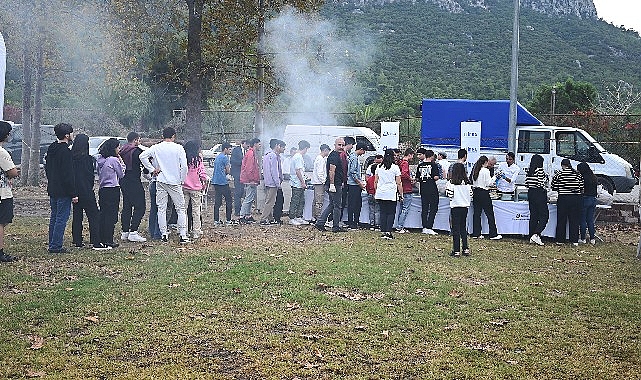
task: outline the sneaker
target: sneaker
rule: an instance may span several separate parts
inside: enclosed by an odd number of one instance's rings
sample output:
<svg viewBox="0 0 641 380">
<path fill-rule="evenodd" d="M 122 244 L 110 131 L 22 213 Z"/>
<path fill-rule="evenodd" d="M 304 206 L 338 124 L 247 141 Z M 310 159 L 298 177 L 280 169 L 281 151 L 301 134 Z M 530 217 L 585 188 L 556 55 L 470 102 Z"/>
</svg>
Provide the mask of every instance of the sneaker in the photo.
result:
<svg viewBox="0 0 641 380">
<path fill-rule="evenodd" d="M 530 238 L 530 242 L 532 242 L 540 246 L 544 246 L 544 244 L 541 239 L 539 235 L 535 234 Z"/>
<path fill-rule="evenodd" d="M 18 259 L 18 258 L 7 254 L 3 252 L 1 253 L 0 254 L 0 262 L 10 262 L 17 261 Z"/>
<path fill-rule="evenodd" d="M 431 229 L 425 228 L 423 228 L 422 232 L 423 234 L 432 235 L 437 235 L 437 233 Z"/>
<path fill-rule="evenodd" d="M 451 251 L 449 255 L 449 256 L 454 257 L 460 257 L 460 252 Z"/>
<path fill-rule="evenodd" d="M 580 239 L 579 238 L 578 243 L 582 244 L 586 244 L 586 240 L 584 239 Z"/>
<path fill-rule="evenodd" d="M 254 223 L 257 221 L 251 216 L 247 217 L 245 217 L 245 222 L 249 224 L 250 223 Z"/>
<path fill-rule="evenodd" d="M 169 238 L 168 234 L 163 234 L 161 238 L 162 242 L 166 242 L 165 243 L 169 242 Z"/>
<path fill-rule="evenodd" d="M 225 226 L 230 227 L 235 225 L 232 220 L 227 220 L 224 224 Z"/>
<path fill-rule="evenodd" d="M 403 234 L 409 232 L 406 229 L 402 228 L 401 228 L 396 231 L 400 234 Z"/>
<path fill-rule="evenodd" d="M 114 242 L 110 242 L 112 243 L 105 243 L 105 245 L 110 247 L 111 248 L 115 248 L 119 247 L 119 244 Z"/>
<path fill-rule="evenodd" d="M 471 254 L 471 252 L 469 248 L 467 248 L 463 250 L 462 255 L 465 256 L 470 256 Z"/>
<path fill-rule="evenodd" d="M 127 240 L 131 242 L 143 242 L 147 241 L 147 239 L 140 235 L 137 231 L 133 231 L 128 234 Z"/>
<path fill-rule="evenodd" d="M 302 218 L 297 218 L 301 226 L 302 225 L 308 225 L 311 223 L 309 222 L 301 217 Z"/>
<path fill-rule="evenodd" d="M 73 246 L 76 248 L 84 248 L 86 247 L 84 243 L 73 243 Z"/>
<path fill-rule="evenodd" d="M 314 227 L 318 230 L 322 232 L 326 232 L 327 230 L 325 226 L 324 225 L 314 224 Z"/>
<path fill-rule="evenodd" d="M 192 234 L 192 239 L 195 240 L 199 239 L 201 236 L 201 234 L 195 233 Z"/>
<path fill-rule="evenodd" d="M 387 234 L 388 233 L 384 233 L 382 234 L 381 235 L 381 239 L 388 240 L 392 240 L 393 238 L 392 236 Z"/>
<path fill-rule="evenodd" d="M 214 221 L 213 224 L 215 226 L 220 226 L 223 224 L 219 221 Z"/>
<path fill-rule="evenodd" d="M 121 232 L 121 241 L 124 241 L 128 239 L 129 233 L 130 232 Z"/>
<path fill-rule="evenodd" d="M 347 232 L 348 230 L 344 228 L 340 227 L 338 228 L 332 228 L 332 232 L 334 233 L 338 233 Z"/>
<path fill-rule="evenodd" d="M 296 219 L 291 219 L 289 222 L 290 225 L 300 226 L 301 224 L 299 220 L 297 219 L 299 218 L 294 218 Z"/>
<path fill-rule="evenodd" d="M 190 237 L 185 236 L 181 236 L 179 242 L 181 244 L 185 244 L 192 243 L 191 239 L 188 238 Z"/>
<path fill-rule="evenodd" d="M 484 236 L 482 235 L 478 235 L 480 236 L 471 236 L 472 239 L 484 239 Z"/>
<path fill-rule="evenodd" d="M 62 248 L 54 250 L 49 249 L 48 252 L 54 254 L 63 254 L 70 253 L 70 252 L 67 248 L 63 247 Z"/>
<path fill-rule="evenodd" d="M 370 224 L 369 230 L 371 231 L 375 231 L 376 229 L 375 225 L 374 224 Z"/>
<path fill-rule="evenodd" d="M 578 247 L 579 245 L 578 241 L 577 243 L 573 243 L 571 244 L 575 247 Z"/>
<path fill-rule="evenodd" d="M 329 221 L 326 221 L 325 223 L 325 227 L 329 228 L 333 227 L 333 222 Z"/>
<path fill-rule="evenodd" d="M 493 240 L 498 240 L 502 239 L 502 235 L 498 234 L 500 235 L 493 236 L 495 237 L 491 237 L 488 239 Z"/>
<path fill-rule="evenodd" d="M 92 246 L 92 250 L 101 251 L 107 250 L 111 250 L 113 248 L 110 246 L 106 245 L 102 243 L 97 243 L 99 244 L 95 244 Z"/>
<path fill-rule="evenodd" d="M 594 239 L 590 239 L 589 243 L 592 245 L 595 245 L 596 244 L 596 240 Z"/>
</svg>

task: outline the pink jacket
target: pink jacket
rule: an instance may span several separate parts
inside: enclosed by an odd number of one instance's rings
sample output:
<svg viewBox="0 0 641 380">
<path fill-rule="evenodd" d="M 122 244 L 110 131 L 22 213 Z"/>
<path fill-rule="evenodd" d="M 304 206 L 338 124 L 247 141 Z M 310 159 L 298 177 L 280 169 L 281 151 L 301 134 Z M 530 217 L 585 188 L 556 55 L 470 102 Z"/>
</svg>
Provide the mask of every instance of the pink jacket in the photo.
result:
<svg viewBox="0 0 641 380">
<path fill-rule="evenodd" d="M 258 162 L 256 158 L 254 148 L 249 148 L 243 158 L 241 167 L 240 182 L 243 184 L 260 184 L 260 172 Z"/>
<path fill-rule="evenodd" d="M 187 175 L 182 186 L 185 190 L 198 191 L 203 189 L 203 183 L 207 181 L 207 176 L 205 168 L 202 159 L 196 167 L 188 165 Z"/>
</svg>

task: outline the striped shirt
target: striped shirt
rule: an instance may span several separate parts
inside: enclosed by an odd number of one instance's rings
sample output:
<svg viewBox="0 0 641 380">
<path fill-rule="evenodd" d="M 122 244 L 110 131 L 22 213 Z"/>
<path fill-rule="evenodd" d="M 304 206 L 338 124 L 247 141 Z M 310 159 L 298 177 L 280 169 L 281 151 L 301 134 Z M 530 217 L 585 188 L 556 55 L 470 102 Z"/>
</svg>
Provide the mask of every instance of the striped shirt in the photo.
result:
<svg viewBox="0 0 641 380">
<path fill-rule="evenodd" d="M 578 195 L 582 194 L 583 187 L 584 183 L 582 176 L 576 171 L 569 168 L 562 168 L 562 170 L 556 173 L 552 181 L 552 190 L 557 191 L 559 195 Z"/>
<path fill-rule="evenodd" d="M 546 188 L 547 186 L 548 179 L 547 175 L 542 167 L 540 167 L 535 169 L 534 173 L 528 175 L 525 180 L 525 186 L 529 188 Z"/>
</svg>

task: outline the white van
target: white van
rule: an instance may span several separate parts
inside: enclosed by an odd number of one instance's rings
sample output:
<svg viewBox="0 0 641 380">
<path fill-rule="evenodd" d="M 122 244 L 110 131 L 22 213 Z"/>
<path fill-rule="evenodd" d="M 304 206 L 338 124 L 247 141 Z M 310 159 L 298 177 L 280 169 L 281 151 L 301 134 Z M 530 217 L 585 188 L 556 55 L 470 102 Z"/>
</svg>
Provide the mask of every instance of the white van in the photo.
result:
<svg viewBox="0 0 641 380">
<path fill-rule="evenodd" d="M 374 131 L 366 127 L 334 126 L 306 125 L 286 125 L 282 140 L 287 144 L 287 148 L 298 146 L 299 141 L 304 140 L 308 141 L 311 146 L 307 153 L 313 160 L 320 152 L 320 145 L 326 144 L 333 150 L 336 138 L 350 136 L 354 138 L 357 144 L 363 144 L 366 148 L 366 152 L 362 157 L 363 162 L 369 156 L 381 153 L 380 138 Z"/>
</svg>

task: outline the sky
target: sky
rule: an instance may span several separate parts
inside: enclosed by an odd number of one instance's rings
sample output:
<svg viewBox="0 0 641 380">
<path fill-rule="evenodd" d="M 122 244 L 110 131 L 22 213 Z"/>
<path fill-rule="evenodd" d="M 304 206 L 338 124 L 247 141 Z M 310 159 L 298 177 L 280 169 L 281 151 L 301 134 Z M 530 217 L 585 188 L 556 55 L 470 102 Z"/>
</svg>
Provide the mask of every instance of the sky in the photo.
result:
<svg viewBox="0 0 641 380">
<path fill-rule="evenodd" d="M 641 2 L 638 0 L 593 0 L 597 11 L 597 16 L 616 26 L 624 25 L 627 29 L 633 29 L 641 34 Z"/>
</svg>

